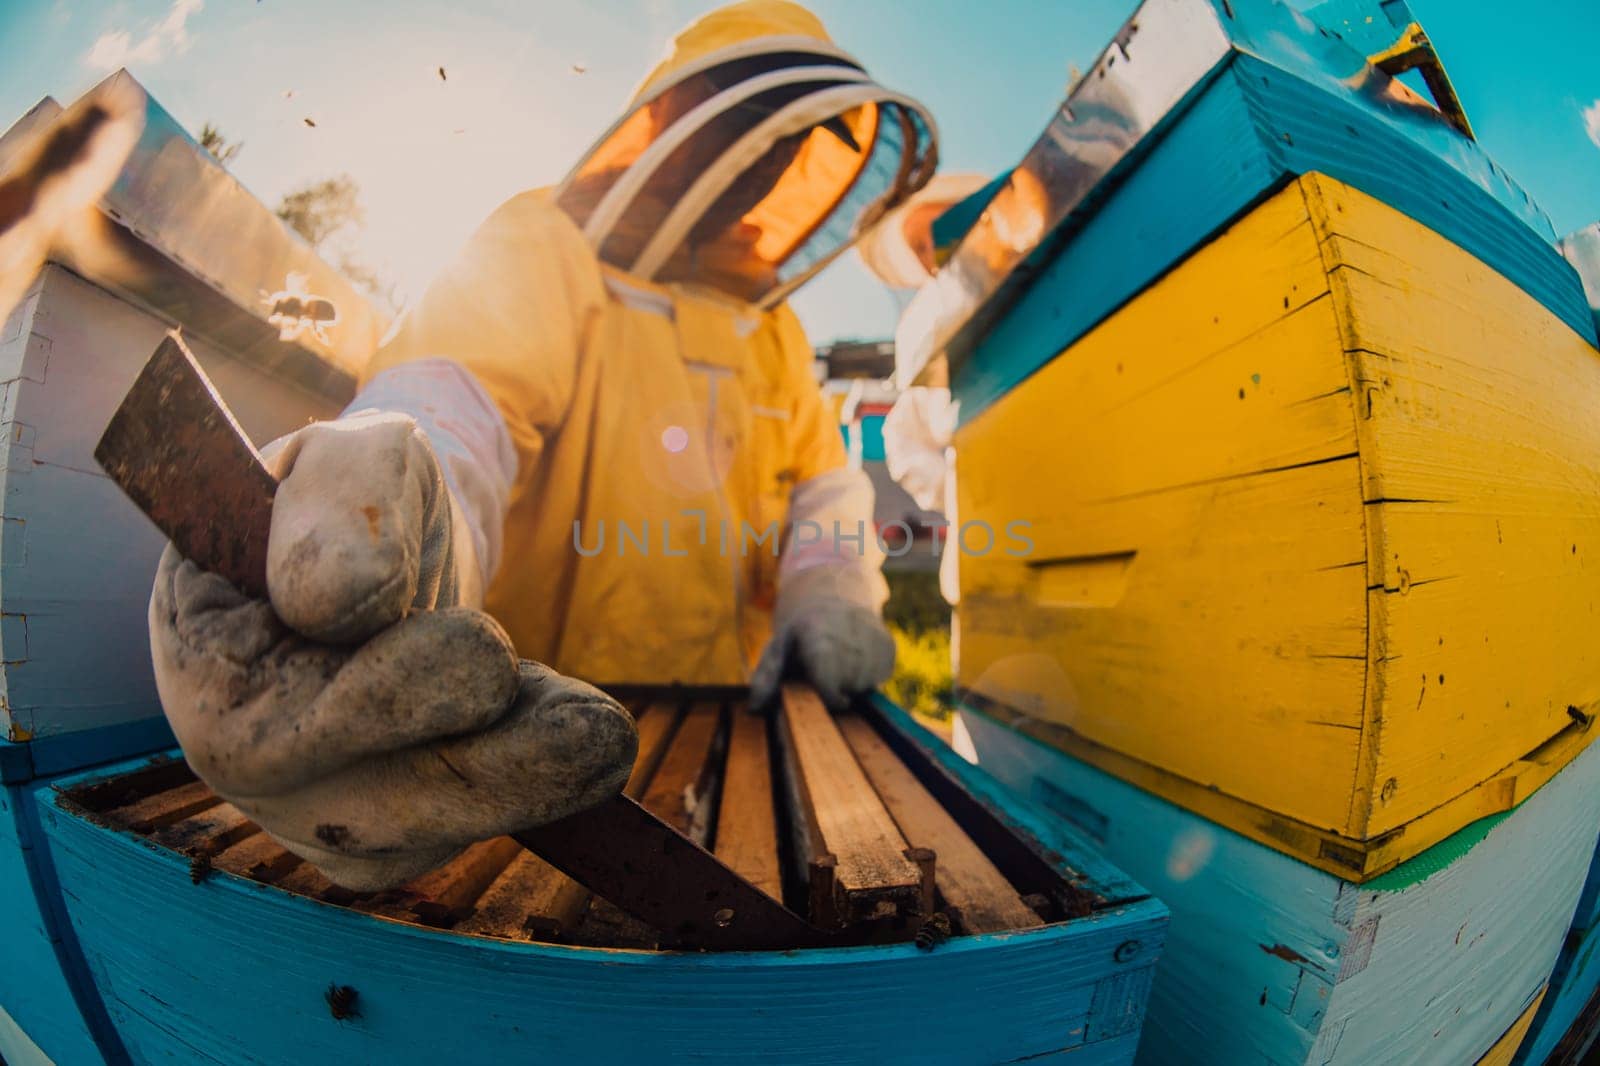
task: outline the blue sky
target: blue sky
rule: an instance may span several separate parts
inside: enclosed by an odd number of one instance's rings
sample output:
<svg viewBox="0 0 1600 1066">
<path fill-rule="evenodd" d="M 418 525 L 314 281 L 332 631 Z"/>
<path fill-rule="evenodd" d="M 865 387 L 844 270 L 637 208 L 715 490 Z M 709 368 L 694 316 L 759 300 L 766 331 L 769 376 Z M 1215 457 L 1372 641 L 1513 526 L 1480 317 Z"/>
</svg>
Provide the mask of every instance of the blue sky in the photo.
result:
<svg viewBox="0 0 1600 1066">
<path fill-rule="evenodd" d="M 0 77 L 0 127 L 48 93 L 66 102 L 118 65 L 125 65 L 188 127 L 210 120 L 245 145 L 232 169 L 251 190 L 270 203 L 298 184 L 344 171 L 360 182 L 368 214 L 358 251 L 413 292 L 494 205 L 517 190 L 553 182 L 611 119 L 678 28 L 713 4 L 699 0 L 451 0 L 446 4 L 396 0 L 0 0 L 0 38 L 9 46 Z M 994 172 L 1014 162 L 1037 135 L 1064 92 L 1072 66 L 1086 67 L 1134 6 L 1134 0 L 817 0 L 812 4 L 838 42 L 862 58 L 878 80 L 925 101 L 940 122 L 945 169 Z M 1594 57 L 1600 10 L 1593 0 L 1530 0 L 1514 7 L 1489 0 L 1411 0 L 1447 63 L 1483 144 L 1551 214 L 1562 233 L 1600 218 L 1600 64 Z M 795 302 L 814 340 L 889 334 L 897 314 L 894 302 L 850 257 L 808 287 Z"/>
</svg>

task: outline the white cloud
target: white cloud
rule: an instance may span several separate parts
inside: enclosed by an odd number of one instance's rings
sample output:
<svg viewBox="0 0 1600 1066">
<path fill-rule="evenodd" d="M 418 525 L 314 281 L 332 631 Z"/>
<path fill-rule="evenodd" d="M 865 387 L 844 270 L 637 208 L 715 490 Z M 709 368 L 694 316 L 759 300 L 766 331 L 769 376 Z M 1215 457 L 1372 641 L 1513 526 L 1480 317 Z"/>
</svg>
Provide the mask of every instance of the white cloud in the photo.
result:
<svg viewBox="0 0 1600 1066">
<path fill-rule="evenodd" d="M 1600 99 L 1598 99 L 1582 112 L 1586 131 L 1590 139 L 1596 146 L 1600 148 Z"/>
<path fill-rule="evenodd" d="M 82 60 L 92 68 L 109 71 L 132 65 L 148 66 L 160 62 L 169 55 L 184 52 L 192 42 L 187 29 L 188 19 L 203 7 L 204 0 L 173 0 L 169 11 L 161 21 L 145 30 L 136 41 L 128 30 L 107 31 L 97 39 Z"/>
</svg>

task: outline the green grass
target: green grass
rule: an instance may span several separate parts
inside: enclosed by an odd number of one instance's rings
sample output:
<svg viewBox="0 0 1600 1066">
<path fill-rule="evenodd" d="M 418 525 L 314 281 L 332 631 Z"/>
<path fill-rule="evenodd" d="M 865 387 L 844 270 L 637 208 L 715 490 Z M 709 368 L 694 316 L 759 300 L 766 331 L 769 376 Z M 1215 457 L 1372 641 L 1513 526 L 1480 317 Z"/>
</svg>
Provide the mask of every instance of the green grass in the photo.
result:
<svg viewBox="0 0 1600 1066">
<path fill-rule="evenodd" d="M 885 692 L 892 701 L 902 708 L 915 714 L 937 720 L 949 718 L 953 679 L 950 661 L 950 638 L 948 630 L 931 630 L 921 633 L 913 633 L 895 626 L 890 626 L 897 650 L 895 673 L 885 685 Z"/>
<path fill-rule="evenodd" d="M 919 716 L 941 722 L 949 719 L 953 682 L 950 640 L 950 609 L 938 593 L 937 573 L 889 573 L 890 597 L 885 609 L 885 620 L 896 643 L 895 673 L 884 687 L 885 694 L 900 707 Z"/>
</svg>

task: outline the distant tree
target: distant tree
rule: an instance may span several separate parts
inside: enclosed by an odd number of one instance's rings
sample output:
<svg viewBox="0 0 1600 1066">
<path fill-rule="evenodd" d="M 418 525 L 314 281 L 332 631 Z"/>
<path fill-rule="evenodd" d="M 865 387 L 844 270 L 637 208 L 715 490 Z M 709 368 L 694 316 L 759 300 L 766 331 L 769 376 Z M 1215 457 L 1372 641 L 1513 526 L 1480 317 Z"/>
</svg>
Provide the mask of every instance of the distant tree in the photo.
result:
<svg viewBox="0 0 1600 1066">
<path fill-rule="evenodd" d="M 276 210 L 277 216 L 314 246 L 320 248 L 335 234 L 348 228 L 358 228 L 364 223 L 364 213 L 360 203 L 358 186 L 346 173 L 306 185 L 283 196 Z"/>
<path fill-rule="evenodd" d="M 276 210 L 276 215 L 334 264 L 347 278 L 365 291 L 390 312 L 396 311 L 399 303 L 394 283 L 363 262 L 353 249 L 355 237 L 365 220 L 357 183 L 346 173 L 308 184 L 283 195 Z"/>
<path fill-rule="evenodd" d="M 244 142 L 230 142 L 215 125 L 208 121 L 203 125 L 198 138 L 201 146 L 216 158 L 219 163 L 225 166 L 229 165 L 242 149 Z"/>
</svg>

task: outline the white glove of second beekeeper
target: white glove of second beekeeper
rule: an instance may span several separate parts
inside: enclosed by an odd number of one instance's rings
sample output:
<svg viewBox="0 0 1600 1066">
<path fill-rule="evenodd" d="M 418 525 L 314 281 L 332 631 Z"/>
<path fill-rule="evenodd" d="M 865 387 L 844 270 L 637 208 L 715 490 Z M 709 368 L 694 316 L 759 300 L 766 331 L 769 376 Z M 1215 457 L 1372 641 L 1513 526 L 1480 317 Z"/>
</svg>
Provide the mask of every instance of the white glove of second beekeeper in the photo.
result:
<svg viewBox="0 0 1600 1066">
<path fill-rule="evenodd" d="M 874 590 L 866 587 L 859 568 L 822 565 L 795 571 L 783 577 L 773 618 L 773 634 L 751 678 L 751 704 L 761 707 L 773 699 L 782 680 L 791 674 L 812 683 L 820 698 L 833 710 L 843 710 L 852 695 L 875 689 L 892 675 L 895 657 L 894 640 L 882 622 Z"/>
<path fill-rule="evenodd" d="M 281 482 L 274 503 L 268 558 L 270 602 L 248 598 L 222 577 L 202 570 L 169 546 L 157 572 L 149 618 L 157 684 L 164 709 L 192 767 L 213 789 L 337 883 L 360 891 L 391 887 L 439 865 L 469 843 L 550 821 L 600 803 L 622 790 L 638 743 L 628 712 L 600 691 L 517 657 L 499 624 L 478 610 L 482 585 L 472 545 L 426 438 L 406 416 L 374 413 L 308 427 L 268 447 L 268 465 Z"/>
</svg>

